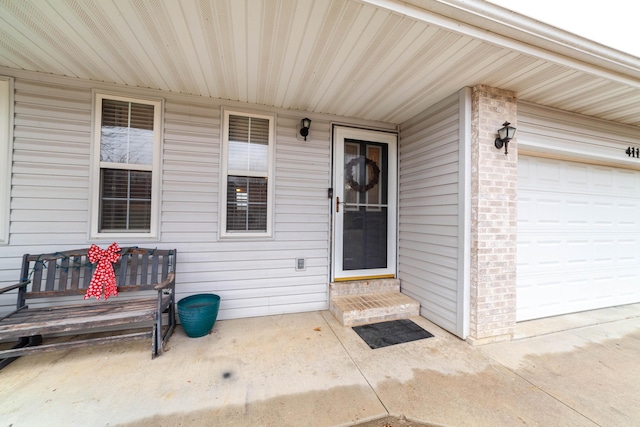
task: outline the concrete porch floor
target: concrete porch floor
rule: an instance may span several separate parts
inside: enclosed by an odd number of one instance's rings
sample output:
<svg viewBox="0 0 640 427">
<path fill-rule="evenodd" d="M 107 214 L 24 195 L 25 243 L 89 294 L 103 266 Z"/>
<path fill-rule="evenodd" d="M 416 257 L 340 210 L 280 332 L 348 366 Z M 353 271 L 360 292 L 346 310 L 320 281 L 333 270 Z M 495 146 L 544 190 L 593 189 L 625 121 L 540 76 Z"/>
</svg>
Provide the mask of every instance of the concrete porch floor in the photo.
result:
<svg viewBox="0 0 640 427">
<path fill-rule="evenodd" d="M 235 320 L 218 321 L 210 335 L 195 339 L 187 338 L 179 326 L 170 341 L 168 351 L 152 361 L 147 341 L 25 356 L 0 371 L 0 426 L 297 426 L 407 426 L 411 425 L 484 426 L 536 425 L 551 426 L 640 425 L 640 304 L 519 323 L 515 341 L 473 347 L 418 316 L 411 319 L 433 334 L 434 338 L 371 350 L 351 328 L 340 326 L 328 311 Z"/>
</svg>

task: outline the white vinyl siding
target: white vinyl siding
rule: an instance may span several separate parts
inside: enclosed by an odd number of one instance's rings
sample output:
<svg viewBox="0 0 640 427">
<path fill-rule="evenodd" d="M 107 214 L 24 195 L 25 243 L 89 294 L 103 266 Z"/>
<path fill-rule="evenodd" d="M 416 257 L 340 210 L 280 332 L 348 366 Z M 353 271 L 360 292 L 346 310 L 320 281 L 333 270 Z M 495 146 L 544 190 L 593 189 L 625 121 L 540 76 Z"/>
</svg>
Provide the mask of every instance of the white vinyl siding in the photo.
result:
<svg viewBox="0 0 640 427">
<path fill-rule="evenodd" d="M 13 138 L 13 79 L 6 77 L 0 76 L 0 244 L 8 244 L 10 198 L 11 166 L 12 136 Z"/>
<path fill-rule="evenodd" d="M 637 146 L 640 134 L 637 129 L 529 104 L 519 103 L 518 136 L 519 153 L 518 172 L 517 321 L 525 320 L 630 303 L 640 302 L 640 201 L 640 159 L 629 157 L 625 152 L 629 146 Z"/>
<path fill-rule="evenodd" d="M 220 319 L 278 314 L 328 309 L 330 211 L 327 190 L 331 184 L 331 122 L 346 120 L 335 116 L 314 115 L 310 136 L 305 143 L 298 135 L 301 113 L 248 105 L 242 108 L 278 117 L 275 126 L 274 177 L 273 238 L 247 241 L 219 238 L 222 108 L 230 105 L 211 99 L 149 90 L 135 89 L 25 72 L 14 71 L 8 74 L 15 77 L 15 133 L 12 178 L 10 242 L 0 253 L 0 286 L 12 284 L 19 280 L 21 256 L 25 253 L 38 253 L 89 246 L 92 242 L 88 237 L 89 220 L 93 90 L 126 94 L 133 98 L 165 98 L 162 152 L 162 188 L 160 212 L 161 240 L 146 243 L 137 237 L 109 239 L 121 244 L 177 249 L 177 299 L 196 293 L 215 293 L 221 296 Z M 15 294 L 0 294 L 0 313 L 8 311 L 15 303 Z M 303 258 L 307 268 L 296 272 L 297 258 Z M 356 122 L 364 128 L 369 122 Z M 111 241 L 99 244 L 106 248 Z"/>
<path fill-rule="evenodd" d="M 161 174 L 162 116 L 162 101 L 95 93 L 92 174 L 92 183 L 91 237 L 95 239 L 113 239 L 118 237 L 135 238 L 157 238 L 159 234 L 159 217 Z"/>
<path fill-rule="evenodd" d="M 399 275 L 402 292 L 421 302 L 421 315 L 453 333 L 464 338 L 468 332 L 465 320 L 465 279 L 465 231 L 464 197 L 465 191 L 464 162 L 464 132 L 465 126 L 463 121 L 466 92 L 462 91 L 445 99 L 415 118 L 401 125 L 400 140 L 399 237 Z"/>
</svg>

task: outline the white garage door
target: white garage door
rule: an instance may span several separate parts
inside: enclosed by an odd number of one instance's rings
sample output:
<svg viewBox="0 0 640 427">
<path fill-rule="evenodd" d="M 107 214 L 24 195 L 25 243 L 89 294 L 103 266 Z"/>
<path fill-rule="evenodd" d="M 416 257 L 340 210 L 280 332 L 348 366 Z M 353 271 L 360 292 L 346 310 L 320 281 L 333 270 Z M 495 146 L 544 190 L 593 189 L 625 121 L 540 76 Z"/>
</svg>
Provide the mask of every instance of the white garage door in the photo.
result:
<svg viewBox="0 0 640 427">
<path fill-rule="evenodd" d="M 519 177 L 518 182 L 517 321 L 631 303 L 640 302 L 640 171 L 535 157 L 521 156 L 518 162 Z"/>
</svg>

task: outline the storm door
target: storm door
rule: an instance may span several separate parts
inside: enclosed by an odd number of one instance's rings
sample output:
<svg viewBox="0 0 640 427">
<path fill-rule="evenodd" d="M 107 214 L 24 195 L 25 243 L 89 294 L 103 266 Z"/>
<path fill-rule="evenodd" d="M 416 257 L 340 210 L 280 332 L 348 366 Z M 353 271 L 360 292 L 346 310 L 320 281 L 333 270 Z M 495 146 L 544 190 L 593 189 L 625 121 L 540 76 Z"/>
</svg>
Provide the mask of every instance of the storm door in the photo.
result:
<svg viewBox="0 0 640 427">
<path fill-rule="evenodd" d="M 333 205 L 334 225 L 333 248 L 333 280 L 352 280 L 370 278 L 395 277 L 396 271 L 396 168 L 397 137 L 395 133 L 374 131 L 337 126 L 334 129 L 334 196 Z"/>
</svg>

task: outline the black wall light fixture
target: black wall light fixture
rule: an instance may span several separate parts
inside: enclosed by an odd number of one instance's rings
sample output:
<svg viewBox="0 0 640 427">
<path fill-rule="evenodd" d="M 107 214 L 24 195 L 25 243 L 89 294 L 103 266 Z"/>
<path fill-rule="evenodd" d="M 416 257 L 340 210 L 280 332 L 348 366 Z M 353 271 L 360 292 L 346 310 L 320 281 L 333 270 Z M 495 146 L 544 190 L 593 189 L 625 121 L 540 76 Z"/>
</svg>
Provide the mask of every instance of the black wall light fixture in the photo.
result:
<svg viewBox="0 0 640 427">
<path fill-rule="evenodd" d="M 498 138 L 495 139 L 494 144 L 497 149 L 501 149 L 504 145 L 505 151 L 505 155 L 508 154 L 508 144 L 510 140 L 514 137 L 516 131 L 516 127 L 510 126 L 509 122 L 505 121 L 502 128 L 498 130 Z"/>
<path fill-rule="evenodd" d="M 305 141 L 307 140 L 307 137 L 309 133 L 310 123 L 311 125 L 311 121 L 309 118 L 305 118 L 301 120 L 301 124 L 300 135 L 303 136 Z"/>
</svg>

